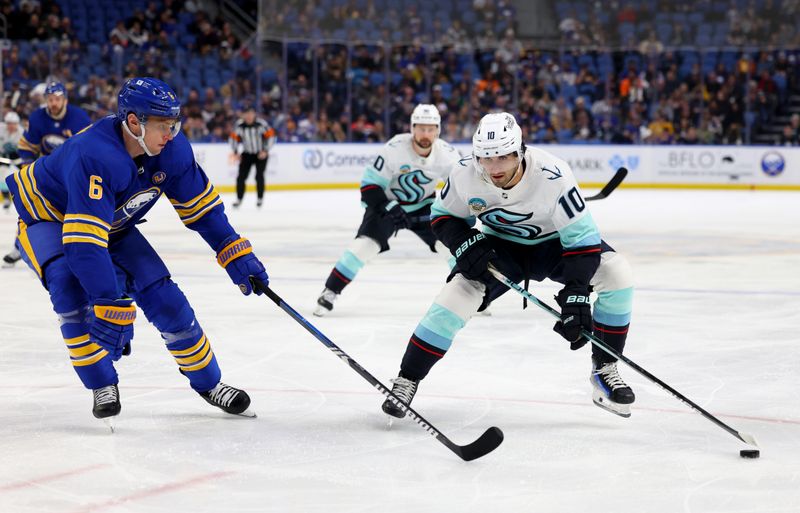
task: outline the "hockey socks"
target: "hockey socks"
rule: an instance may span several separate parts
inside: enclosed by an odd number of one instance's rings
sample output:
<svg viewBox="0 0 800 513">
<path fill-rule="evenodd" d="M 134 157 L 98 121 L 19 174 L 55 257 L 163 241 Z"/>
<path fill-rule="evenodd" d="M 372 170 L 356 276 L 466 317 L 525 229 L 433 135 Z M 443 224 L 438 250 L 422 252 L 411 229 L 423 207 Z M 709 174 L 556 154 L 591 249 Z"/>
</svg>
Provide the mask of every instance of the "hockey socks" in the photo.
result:
<svg viewBox="0 0 800 513">
<path fill-rule="evenodd" d="M 176 333 L 162 333 L 162 337 L 165 339 L 167 348 L 175 359 L 181 373 L 189 379 L 192 389 L 198 392 L 205 392 L 214 388 L 220 381 L 221 373 L 209 341 L 195 319 L 189 329 Z"/>
</svg>

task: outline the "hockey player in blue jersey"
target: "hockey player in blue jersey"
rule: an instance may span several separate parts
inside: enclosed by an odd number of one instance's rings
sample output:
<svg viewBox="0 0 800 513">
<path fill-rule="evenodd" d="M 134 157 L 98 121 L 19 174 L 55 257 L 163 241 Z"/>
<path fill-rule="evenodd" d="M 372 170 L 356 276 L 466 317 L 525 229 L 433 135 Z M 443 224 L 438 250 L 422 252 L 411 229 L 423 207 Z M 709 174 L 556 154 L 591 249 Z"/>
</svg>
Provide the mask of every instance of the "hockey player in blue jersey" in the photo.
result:
<svg viewBox="0 0 800 513">
<path fill-rule="evenodd" d="M 167 348 L 193 389 L 209 403 L 231 414 L 249 414 L 250 399 L 246 392 L 220 382 L 221 372 L 209 341 L 185 296 L 172 280 L 164 262 L 136 227 L 162 194 L 167 196 L 185 226 L 199 233 L 215 252 L 219 263 L 246 296 L 253 291 L 251 279 L 268 284 L 268 276 L 248 240 L 238 235 L 229 223 L 220 197 L 194 158 L 192 149 L 180 130 L 180 103 L 170 86 L 154 78 L 135 78 L 124 83 L 118 97 L 118 115 L 104 118 L 68 140 L 52 154 L 40 158 L 7 179 L 19 216 L 17 245 L 26 263 L 34 270 L 49 293 L 74 369 L 85 386 L 94 392 L 93 416 L 106 419 L 119 414 L 121 407 L 115 362 L 130 351 L 137 305 L 161 334 Z"/>
<path fill-rule="evenodd" d="M 69 104 L 65 86 L 59 82 L 52 82 L 47 85 L 45 92 L 46 106 L 38 109 L 29 116 L 29 125 L 19 142 L 19 154 L 23 164 L 30 163 L 40 156 L 50 154 L 70 137 L 88 126 L 91 122 L 87 113 L 82 109 Z"/>
<path fill-rule="evenodd" d="M 50 154 L 67 139 L 89 125 L 91 121 L 88 115 L 84 110 L 69 104 L 66 89 L 61 82 L 50 82 L 45 89 L 46 106 L 38 109 L 30 115 L 28 128 L 22 135 L 18 143 L 18 154 L 22 164 L 28 164 L 40 156 Z M 13 266 L 20 258 L 19 252 L 14 249 L 3 258 L 6 266 Z"/>
</svg>

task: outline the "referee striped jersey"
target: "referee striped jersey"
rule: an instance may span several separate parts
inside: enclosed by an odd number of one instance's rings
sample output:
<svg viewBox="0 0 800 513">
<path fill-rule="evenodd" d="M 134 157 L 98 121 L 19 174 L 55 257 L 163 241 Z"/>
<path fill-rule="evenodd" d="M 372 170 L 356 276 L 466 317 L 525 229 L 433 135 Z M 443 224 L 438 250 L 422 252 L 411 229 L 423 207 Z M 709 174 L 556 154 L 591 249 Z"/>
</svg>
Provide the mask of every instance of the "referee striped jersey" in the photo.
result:
<svg viewBox="0 0 800 513">
<path fill-rule="evenodd" d="M 257 118 L 253 124 L 248 124 L 242 119 L 237 120 L 233 132 L 230 136 L 230 142 L 234 153 L 243 153 L 256 154 L 262 151 L 267 151 L 271 149 L 275 142 L 276 138 L 276 132 L 267 122 L 261 119 Z"/>
</svg>

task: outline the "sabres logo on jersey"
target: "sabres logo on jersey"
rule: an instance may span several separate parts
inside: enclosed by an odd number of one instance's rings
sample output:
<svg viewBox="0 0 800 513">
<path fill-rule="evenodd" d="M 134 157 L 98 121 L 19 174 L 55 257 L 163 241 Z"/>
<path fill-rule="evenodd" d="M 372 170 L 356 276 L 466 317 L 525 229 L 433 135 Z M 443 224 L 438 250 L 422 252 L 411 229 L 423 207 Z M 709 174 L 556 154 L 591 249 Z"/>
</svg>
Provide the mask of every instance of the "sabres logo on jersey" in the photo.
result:
<svg viewBox="0 0 800 513">
<path fill-rule="evenodd" d="M 166 178 L 166 173 L 163 171 L 159 171 L 152 176 L 151 181 L 156 185 L 163 183 Z"/>
<path fill-rule="evenodd" d="M 69 136 L 65 137 L 59 134 L 48 134 L 43 137 L 41 141 L 41 148 L 43 154 L 50 154 L 63 144 Z"/>
<path fill-rule="evenodd" d="M 487 202 L 480 198 L 470 198 L 468 202 L 469 208 L 476 213 L 480 213 L 484 211 L 487 207 Z"/>
<path fill-rule="evenodd" d="M 123 225 L 141 209 L 155 199 L 159 197 L 161 192 L 159 188 L 154 187 L 135 194 L 124 203 L 121 207 L 116 210 L 112 227 L 114 229 L 119 228 Z"/>
</svg>

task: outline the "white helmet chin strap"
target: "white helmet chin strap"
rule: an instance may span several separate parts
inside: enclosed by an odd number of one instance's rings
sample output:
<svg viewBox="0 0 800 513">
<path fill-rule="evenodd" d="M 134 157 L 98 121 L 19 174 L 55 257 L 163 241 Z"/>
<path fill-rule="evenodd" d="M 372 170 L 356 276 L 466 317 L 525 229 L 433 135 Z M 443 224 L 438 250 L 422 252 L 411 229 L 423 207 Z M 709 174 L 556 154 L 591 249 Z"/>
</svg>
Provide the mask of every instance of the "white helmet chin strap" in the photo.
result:
<svg viewBox="0 0 800 513">
<path fill-rule="evenodd" d="M 148 156 L 156 156 L 157 154 L 152 153 L 147 147 L 144 141 L 145 131 L 145 127 L 144 123 L 140 123 L 142 134 L 139 136 L 134 135 L 128 126 L 127 121 L 123 121 L 122 124 L 124 130 L 132 137 L 136 140 L 144 151 Z"/>
</svg>

